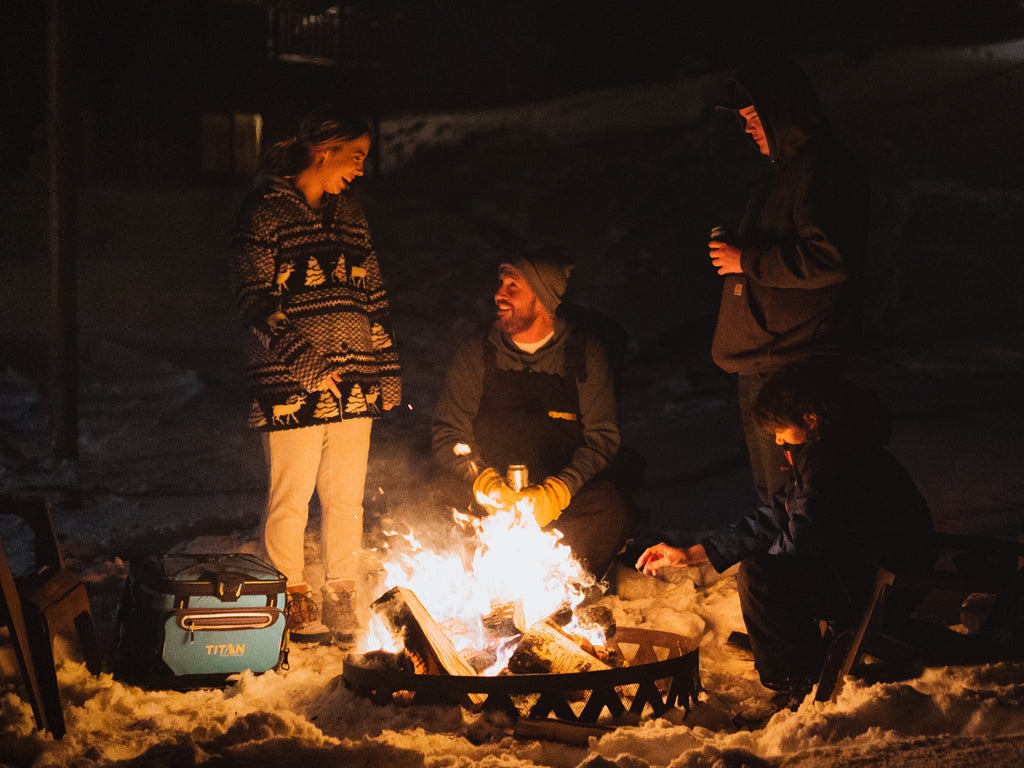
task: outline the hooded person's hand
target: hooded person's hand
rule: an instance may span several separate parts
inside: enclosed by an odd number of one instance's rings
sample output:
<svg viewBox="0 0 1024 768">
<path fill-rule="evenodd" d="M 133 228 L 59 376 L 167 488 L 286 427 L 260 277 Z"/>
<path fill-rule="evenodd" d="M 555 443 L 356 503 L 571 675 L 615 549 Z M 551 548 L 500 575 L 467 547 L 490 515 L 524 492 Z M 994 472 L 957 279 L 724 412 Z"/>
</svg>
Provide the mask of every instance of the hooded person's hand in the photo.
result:
<svg viewBox="0 0 1024 768">
<path fill-rule="evenodd" d="M 539 526 L 542 528 L 557 519 L 569 504 L 571 499 L 571 494 L 566 484 L 557 477 L 547 477 L 541 484 L 528 486 L 519 493 L 519 497 L 527 499 L 532 503 L 532 513 Z"/>
</svg>

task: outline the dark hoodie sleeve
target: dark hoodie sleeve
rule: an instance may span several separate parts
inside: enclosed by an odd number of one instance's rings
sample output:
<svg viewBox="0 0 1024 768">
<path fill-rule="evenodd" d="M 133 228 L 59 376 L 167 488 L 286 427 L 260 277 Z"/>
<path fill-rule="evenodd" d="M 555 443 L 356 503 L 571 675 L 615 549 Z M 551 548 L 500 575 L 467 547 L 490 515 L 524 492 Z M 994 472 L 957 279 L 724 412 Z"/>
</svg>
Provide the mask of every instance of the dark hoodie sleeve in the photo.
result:
<svg viewBox="0 0 1024 768">
<path fill-rule="evenodd" d="M 584 442 L 574 453 L 570 463 L 557 474 L 564 481 L 572 494 L 610 465 L 619 450 L 620 442 L 615 394 L 613 379 L 605 351 L 600 343 L 588 338 L 585 359 L 587 374 L 584 380 L 578 383 L 579 400 Z"/>
<path fill-rule="evenodd" d="M 481 340 L 476 336 L 460 344 L 447 371 L 441 392 L 434 411 L 431 426 L 433 455 L 438 465 L 464 479 L 471 480 L 477 472 L 485 469 L 474 444 L 474 424 L 478 411 L 483 388 L 483 381 L 485 370 Z M 455 449 L 460 445 L 466 448 Z"/>
<path fill-rule="evenodd" d="M 846 252 L 841 244 L 846 240 L 846 210 L 853 202 L 840 181 L 835 159 L 825 146 L 808 146 L 784 168 L 778 170 L 779 179 L 770 193 L 758 224 L 761 242 L 742 249 L 741 268 L 750 279 L 768 287 L 814 289 L 845 281 L 850 275 Z M 789 204 L 782 208 L 777 202 L 787 198 Z M 781 233 L 774 239 L 771 234 L 774 229 Z"/>
<path fill-rule="evenodd" d="M 836 550 L 837 528 L 841 527 L 845 519 L 844 511 L 847 506 L 837 492 L 841 486 L 836 483 L 834 467 L 814 472 L 788 498 L 785 508 L 762 506 L 736 523 L 707 535 L 702 542 L 713 568 L 720 572 L 747 556 L 756 552 L 778 555 L 818 554 Z"/>
<path fill-rule="evenodd" d="M 786 512 L 774 507 L 761 506 L 737 522 L 706 535 L 701 541 L 711 564 L 717 572 L 721 573 L 750 554 L 768 550 L 779 538 L 788 523 Z"/>
<path fill-rule="evenodd" d="M 859 167 L 835 140 L 811 81 L 795 62 L 784 57 L 763 57 L 740 69 L 733 80 L 733 89 L 747 93 L 759 116 L 768 141 L 773 169 L 770 184 L 761 202 L 756 219 L 746 223 L 751 239 L 742 243 L 741 269 L 749 278 L 766 287 L 816 289 L 842 282 L 851 276 L 851 259 L 856 260 L 864 224 L 867 188 Z"/>
</svg>

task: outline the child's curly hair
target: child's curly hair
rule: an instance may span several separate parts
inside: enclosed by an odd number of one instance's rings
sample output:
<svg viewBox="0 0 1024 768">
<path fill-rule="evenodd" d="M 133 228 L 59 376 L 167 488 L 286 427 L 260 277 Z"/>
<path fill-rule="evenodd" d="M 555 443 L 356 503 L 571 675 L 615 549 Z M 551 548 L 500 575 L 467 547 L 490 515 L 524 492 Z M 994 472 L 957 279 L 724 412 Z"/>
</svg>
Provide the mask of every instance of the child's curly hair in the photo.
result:
<svg viewBox="0 0 1024 768">
<path fill-rule="evenodd" d="M 764 385 L 755 399 L 752 409 L 752 417 L 760 427 L 771 430 L 777 427 L 808 427 L 804 415 L 813 414 L 816 418 L 815 434 L 819 437 L 833 425 L 849 417 L 854 398 L 854 387 L 829 366 L 806 364 L 783 369 L 772 376 Z"/>
</svg>

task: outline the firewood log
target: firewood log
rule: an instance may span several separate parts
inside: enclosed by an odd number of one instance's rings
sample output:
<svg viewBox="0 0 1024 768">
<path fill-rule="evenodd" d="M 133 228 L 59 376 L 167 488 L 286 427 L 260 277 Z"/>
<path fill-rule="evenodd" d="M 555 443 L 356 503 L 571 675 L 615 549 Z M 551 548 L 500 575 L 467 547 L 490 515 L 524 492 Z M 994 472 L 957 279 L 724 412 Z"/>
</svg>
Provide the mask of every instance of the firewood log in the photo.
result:
<svg viewBox="0 0 1024 768">
<path fill-rule="evenodd" d="M 567 627 L 563 629 L 581 648 L 612 667 L 620 667 L 625 665 L 625 660 L 615 639 L 616 625 L 612 611 L 605 606 L 593 605 L 576 609 L 575 615 L 577 631 L 569 631 Z"/>
<path fill-rule="evenodd" d="M 613 613 L 608 607 L 601 605 L 592 605 L 579 608 L 575 612 L 575 618 L 581 628 L 587 630 L 600 629 L 606 638 L 615 637 L 616 625 Z"/>
<path fill-rule="evenodd" d="M 411 589 L 399 586 L 393 588 L 376 600 L 371 607 L 372 613 L 385 624 L 395 639 L 404 643 L 405 651 L 413 661 L 417 672 L 423 674 L 446 674 L 460 676 L 475 676 L 476 672 L 472 666 L 461 658 L 454 646 Z"/>
<path fill-rule="evenodd" d="M 522 601 L 517 600 L 504 603 L 492 605 L 490 613 L 482 618 L 482 623 L 486 637 L 490 639 L 497 639 L 515 636 L 523 633 L 526 629 Z"/>
<path fill-rule="evenodd" d="M 562 631 L 545 620 L 532 624 L 523 636 L 509 661 L 508 670 L 514 674 L 545 673 L 560 674 L 610 669 L 608 665 L 583 649 Z"/>
</svg>

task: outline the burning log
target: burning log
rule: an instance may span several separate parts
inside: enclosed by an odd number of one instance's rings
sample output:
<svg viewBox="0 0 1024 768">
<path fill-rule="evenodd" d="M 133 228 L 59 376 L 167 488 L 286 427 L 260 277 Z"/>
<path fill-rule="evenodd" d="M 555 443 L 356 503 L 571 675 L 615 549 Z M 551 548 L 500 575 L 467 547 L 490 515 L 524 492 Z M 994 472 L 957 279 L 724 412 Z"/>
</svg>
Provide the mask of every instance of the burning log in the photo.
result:
<svg viewBox="0 0 1024 768">
<path fill-rule="evenodd" d="M 610 666 L 582 647 L 571 637 L 545 619 L 531 625 L 520 641 L 508 664 L 508 671 L 514 674 L 548 673 L 559 674 L 607 670 Z"/>
<path fill-rule="evenodd" d="M 373 602 L 371 612 L 387 626 L 393 637 L 403 642 L 406 654 L 411 658 L 417 673 L 434 675 L 445 674 L 460 676 L 473 676 L 477 674 L 474 668 L 461 658 L 454 646 L 412 591 L 398 585 Z"/>
<path fill-rule="evenodd" d="M 592 605 L 576 609 L 574 615 L 578 632 L 572 631 L 568 632 L 571 638 L 585 650 L 612 667 L 620 667 L 625 665 L 625 660 L 615 638 L 616 624 L 611 610 L 604 606 Z"/>
<path fill-rule="evenodd" d="M 606 639 L 614 637 L 616 630 L 616 624 L 612 612 L 608 607 L 601 605 L 590 605 L 576 609 L 574 616 L 581 629 L 589 631 L 598 630 Z"/>
<path fill-rule="evenodd" d="M 486 636 L 490 639 L 497 639 L 521 635 L 526 629 L 526 622 L 523 611 L 522 601 L 517 600 L 493 605 L 492 604 L 490 613 L 481 619 Z"/>
</svg>

